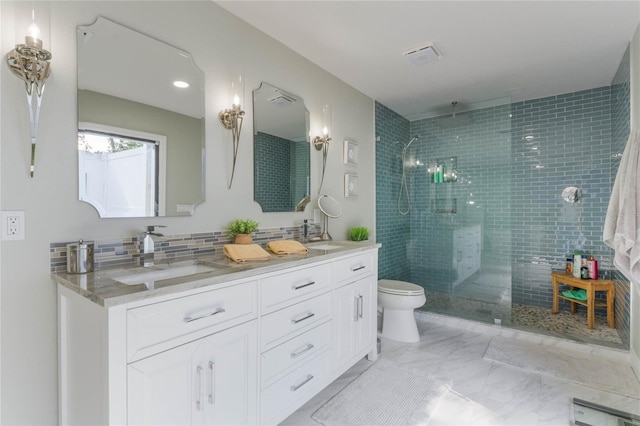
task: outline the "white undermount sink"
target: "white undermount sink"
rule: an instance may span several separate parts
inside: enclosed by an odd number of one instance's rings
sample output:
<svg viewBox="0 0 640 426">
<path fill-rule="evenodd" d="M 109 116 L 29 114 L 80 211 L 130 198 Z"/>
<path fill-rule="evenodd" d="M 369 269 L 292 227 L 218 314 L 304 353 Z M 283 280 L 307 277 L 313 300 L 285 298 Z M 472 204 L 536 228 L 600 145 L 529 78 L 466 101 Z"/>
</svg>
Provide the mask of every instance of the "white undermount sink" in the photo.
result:
<svg viewBox="0 0 640 426">
<path fill-rule="evenodd" d="M 118 275 L 112 276 L 112 279 L 121 283 L 128 285 L 147 284 L 154 281 L 176 278 L 203 273 L 215 271 L 217 269 L 208 265 L 198 264 L 194 264 L 190 265 L 178 266 L 161 269 L 143 270 L 146 268 L 138 268 L 127 271 L 122 271 L 122 275 Z"/>
<path fill-rule="evenodd" d="M 331 250 L 341 248 L 341 247 L 342 246 L 325 243 L 326 244 L 319 244 L 309 245 L 308 247 L 309 249 L 326 250 Z"/>
</svg>

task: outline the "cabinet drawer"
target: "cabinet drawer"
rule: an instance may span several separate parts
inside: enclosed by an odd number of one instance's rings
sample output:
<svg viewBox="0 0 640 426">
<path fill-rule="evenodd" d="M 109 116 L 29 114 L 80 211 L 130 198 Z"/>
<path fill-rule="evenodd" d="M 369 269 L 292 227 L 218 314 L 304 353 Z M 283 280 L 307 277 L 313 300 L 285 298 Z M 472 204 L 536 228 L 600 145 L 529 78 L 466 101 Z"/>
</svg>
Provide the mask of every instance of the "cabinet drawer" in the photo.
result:
<svg viewBox="0 0 640 426">
<path fill-rule="evenodd" d="M 257 317 L 257 283 L 254 281 L 234 286 L 192 295 L 127 310 L 127 356 L 128 362 L 133 361 L 211 333 L 216 332 Z"/>
<path fill-rule="evenodd" d="M 287 306 L 305 298 L 309 298 L 330 290 L 329 268 L 327 264 L 302 269 L 269 277 L 261 280 L 261 305 L 263 314 L 272 312 Z"/>
<path fill-rule="evenodd" d="M 330 342 L 330 321 L 323 324 L 308 331 L 262 354 L 261 371 L 261 377 L 262 389 L 271 384 L 288 369 L 303 363 L 319 354 L 327 349 Z"/>
<path fill-rule="evenodd" d="M 330 293 L 324 294 L 272 313 L 262 317 L 261 346 L 261 350 L 264 351 L 272 348 L 276 345 L 292 338 L 314 327 L 330 318 Z"/>
<path fill-rule="evenodd" d="M 329 352 L 327 351 L 306 363 L 281 379 L 266 389 L 262 391 L 261 398 L 261 424 L 276 424 L 282 421 L 289 414 L 320 391 L 327 384 L 329 368 Z"/>
<path fill-rule="evenodd" d="M 358 255 L 349 257 L 344 259 L 338 260 L 333 264 L 332 271 L 334 275 L 334 281 L 337 283 L 341 283 L 345 284 L 351 282 L 364 276 L 370 275 L 374 271 L 373 256 L 369 253 L 364 253 Z"/>
</svg>

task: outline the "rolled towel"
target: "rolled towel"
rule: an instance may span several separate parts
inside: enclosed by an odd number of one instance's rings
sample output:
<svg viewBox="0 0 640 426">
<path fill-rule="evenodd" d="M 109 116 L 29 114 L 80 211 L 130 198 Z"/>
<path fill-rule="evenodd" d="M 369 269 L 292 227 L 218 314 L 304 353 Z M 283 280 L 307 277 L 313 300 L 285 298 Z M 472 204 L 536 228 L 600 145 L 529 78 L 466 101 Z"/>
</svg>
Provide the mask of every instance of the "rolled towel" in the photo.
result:
<svg viewBox="0 0 640 426">
<path fill-rule="evenodd" d="M 567 290 L 562 292 L 562 294 L 566 297 L 582 301 L 586 301 L 587 299 L 587 295 L 586 290 L 582 289 L 578 289 L 580 290 Z"/>
<path fill-rule="evenodd" d="M 243 262 L 253 260 L 269 260 L 272 256 L 257 244 L 228 244 L 223 247 L 224 254 L 231 259 L 237 262 Z"/>
<path fill-rule="evenodd" d="M 294 240 L 277 240 L 275 241 L 271 241 L 267 244 L 267 248 L 276 254 L 308 254 L 308 249 L 299 242 Z"/>
</svg>

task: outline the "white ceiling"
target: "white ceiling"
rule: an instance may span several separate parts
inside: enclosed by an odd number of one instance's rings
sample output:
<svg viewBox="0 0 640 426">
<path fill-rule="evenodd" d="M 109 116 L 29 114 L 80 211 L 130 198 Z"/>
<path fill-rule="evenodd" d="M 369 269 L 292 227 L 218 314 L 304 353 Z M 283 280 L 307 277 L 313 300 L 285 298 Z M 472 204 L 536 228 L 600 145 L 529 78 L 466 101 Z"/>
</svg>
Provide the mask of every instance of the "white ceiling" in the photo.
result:
<svg viewBox="0 0 640 426">
<path fill-rule="evenodd" d="M 357 89 L 404 116 L 411 119 L 451 112 L 451 101 L 459 101 L 459 112 L 501 98 L 510 97 L 512 102 L 609 85 L 640 20 L 640 1 L 309 1 L 266 1 L 215 1 L 221 6 Z M 437 61 L 416 66 L 409 63 L 401 52 L 433 41 L 443 53 Z"/>
</svg>

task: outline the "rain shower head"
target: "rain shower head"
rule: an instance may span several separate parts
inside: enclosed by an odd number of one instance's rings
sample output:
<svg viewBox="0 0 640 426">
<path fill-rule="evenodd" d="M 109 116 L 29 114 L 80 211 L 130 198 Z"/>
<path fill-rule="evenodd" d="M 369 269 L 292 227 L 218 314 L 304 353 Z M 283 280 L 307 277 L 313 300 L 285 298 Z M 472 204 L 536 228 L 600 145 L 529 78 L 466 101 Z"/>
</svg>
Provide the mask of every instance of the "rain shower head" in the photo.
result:
<svg viewBox="0 0 640 426">
<path fill-rule="evenodd" d="M 456 107 L 458 104 L 457 100 L 451 103 L 452 107 L 452 112 L 451 116 L 436 118 L 435 121 L 436 125 L 442 128 L 450 128 L 472 124 L 473 122 L 472 118 L 467 114 L 456 114 Z"/>
</svg>

